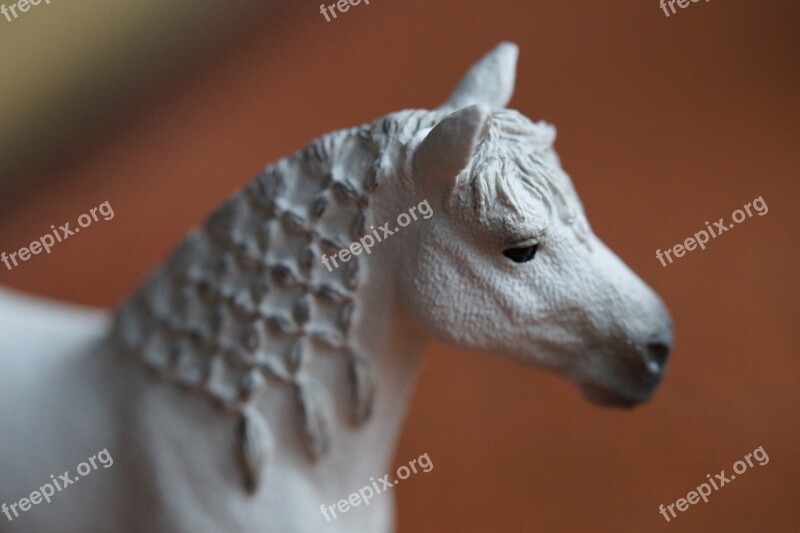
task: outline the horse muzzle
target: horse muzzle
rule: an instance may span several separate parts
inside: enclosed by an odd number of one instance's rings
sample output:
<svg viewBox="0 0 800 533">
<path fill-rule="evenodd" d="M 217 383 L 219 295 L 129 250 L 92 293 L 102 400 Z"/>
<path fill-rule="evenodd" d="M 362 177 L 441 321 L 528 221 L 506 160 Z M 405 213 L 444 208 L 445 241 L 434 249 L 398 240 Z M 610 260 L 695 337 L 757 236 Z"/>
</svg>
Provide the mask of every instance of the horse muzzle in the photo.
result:
<svg viewBox="0 0 800 533">
<path fill-rule="evenodd" d="M 650 400 L 666 372 L 668 359 L 671 348 L 671 340 L 660 340 L 648 343 L 641 349 L 624 355 L 616 359 L 616 363 L 609 370 L 609 379 L 601 380 L 584 381 L 579 383 L 579 387 L 584 397 L 593 404 L 604 406 L 630 408 Z"/>
</svg>

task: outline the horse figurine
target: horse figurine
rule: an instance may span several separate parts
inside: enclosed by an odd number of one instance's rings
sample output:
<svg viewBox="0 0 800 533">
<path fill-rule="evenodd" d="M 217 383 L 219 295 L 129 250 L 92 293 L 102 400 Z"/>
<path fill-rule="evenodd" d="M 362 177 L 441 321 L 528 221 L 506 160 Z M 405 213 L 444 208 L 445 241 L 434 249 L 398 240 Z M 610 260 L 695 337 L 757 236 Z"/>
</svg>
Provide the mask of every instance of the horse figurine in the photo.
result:
<svg viewBox="0 0 800 533">
<path fill-rule="evenodd" d="M 467 350 L 480 350 L 561 373 L 592 403 L 629 407 L 649 399 L 663 376 L 672 339 L 669 315 L 661 299 L 591 232 L 578 197 L 554 150 L 555 128 L 506 108 L 513 91 L 518 49 L 504 42 L 472 67 L 447 101 L 435 110 L 400 110 L 370 124 L 326 134 L 301 151 L 270 166 L 224 204 L 172 254 L 114 314 L 47 302 L 0 290 L 0 426 L 3 434 L 0 456 L 1 531 L 359 531 L 393 530 L 393 501 L 390 493 L 331 519 L 319 510 L 387 472 L 424 346 L 431 337 Z M 100 451 L 113 461 L 111 468 L 80 476 L 38 504 L 28 492 L 69 477 L 56 476 Z"/>
</svg>

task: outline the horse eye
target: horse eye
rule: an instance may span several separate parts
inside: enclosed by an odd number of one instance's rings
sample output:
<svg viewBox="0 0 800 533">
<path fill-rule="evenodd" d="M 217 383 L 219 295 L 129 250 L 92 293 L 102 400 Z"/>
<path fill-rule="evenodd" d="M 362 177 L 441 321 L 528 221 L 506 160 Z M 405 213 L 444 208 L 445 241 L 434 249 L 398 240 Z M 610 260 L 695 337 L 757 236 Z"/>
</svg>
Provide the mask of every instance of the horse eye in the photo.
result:
<svg viewBox="0 0 800 533">
<path fill-rule="evenodd" d="M 522 263 L 527 262 L 534 258 L 538 246 L 535 243 L 534 245 L 516 248 L 511 248 L 503 251 L 503 255 L 504 255 L 516 263 Z"/>
</svg>

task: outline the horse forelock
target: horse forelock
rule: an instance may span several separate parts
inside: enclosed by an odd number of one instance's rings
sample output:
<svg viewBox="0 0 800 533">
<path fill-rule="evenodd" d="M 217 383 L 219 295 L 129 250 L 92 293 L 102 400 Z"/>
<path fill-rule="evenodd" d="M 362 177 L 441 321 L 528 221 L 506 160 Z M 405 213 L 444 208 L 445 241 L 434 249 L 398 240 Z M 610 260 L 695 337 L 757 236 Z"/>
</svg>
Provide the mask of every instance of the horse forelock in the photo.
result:
<svg viewBox="0 0 800 533">
<path fill-rule="evenodd" d="M 486 137 L 476 149 L 471 165 L 464 178 L 470 193 L 468 197 L 469 206 L 482 221 L 506 216 L 510 213 L 523 218 L 528 204 L 525 200 L 532 196 L 540 200 L 551 214 L 556 214 L 564 223 L 571 224 L 580 208 L 579 203 L 565 174 L 561 170 L 553 147 L 557 132 L 552 125 L 543 121 L 534 122 L 515 110 L 505 109 L 493 112 L 489 130 Z"/>
<path fill-rule="evenodd" d="M 476 149 L 470 165 L 458 181 L 452 198 L 444 203 L 449 207 L 468 208 L 483 221 L 495 218 L 524 217 L 527 206 L 526 199 L 532 196 L 540 200 L 551 215 L 555 213 L 565 224 L 572 224 L 581 208 L 568 177 L 561 170 L 554 148 L 556 130 L 554 126 L 544 121 L 533 122 L 516 110 L 500 109 L 492 113 L 489 130 L 485 138 Z M 393 140 L 406 145 L 420 132 L 433 127 L 451 112 L 416 109 L 395 112 L 374 123 L 370 128 L 370 137 L 383 151 Z M 579 236 L 584 236 L 586 228 L 574 227 Z"/>
</svg>

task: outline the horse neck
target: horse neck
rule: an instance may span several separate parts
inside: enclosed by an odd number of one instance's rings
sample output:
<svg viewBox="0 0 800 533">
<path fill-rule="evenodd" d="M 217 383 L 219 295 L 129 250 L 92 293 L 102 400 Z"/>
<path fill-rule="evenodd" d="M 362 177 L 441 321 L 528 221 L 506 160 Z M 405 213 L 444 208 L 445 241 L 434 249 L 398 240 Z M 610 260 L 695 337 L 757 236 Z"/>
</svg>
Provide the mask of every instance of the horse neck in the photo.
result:
<svg viewBox="0 0 800 533">
<path fill-rule="evenodd" d="M 272 165 L 215 212 L 203 228 L 193 231 L 174 253 L 119 310 L 115 322 L 115 339 L 166 382 L 199 393 L 226 412 L 242 417 L 245 425 L 255 417 L 255 426 L 267 426 L 275 413 L 257 401 L 264 389 L 279 387 L 295 399 L 298 443 L 312 460 L 329 453 L 332 429 L 343 426 L 342 418 L 350 418 L 349 428 L 362 426 L 343 454 L 373 450 L 374 462 L 387 463 L 398 432 L 425 339 L 416 326 L 401 310 L 392 277 L 397 247 L 385 243 L 379 253 L 352 261 L 326 273 L 321 262 L 322 253 L 334 254 L 367 233 L 373 210 L 383 213 L 392 211 L 391 195 L 380 193 L 376 177 L 378 147 L 367 127 L 328 134 L 294 156 Z M 311 359 L 334 359 L 346 372 L 331 371 L 320 376 L 311 375 Z M 348 404 L 349 417 L 335 412 L 334 406 Z M 329 381 L 345 373 L 347 386 Z M 344 393 L 350 397 L 345 402 L 335 400 Z M 243 451 L 253 443 L 242 442 Z"/>
</svg>

